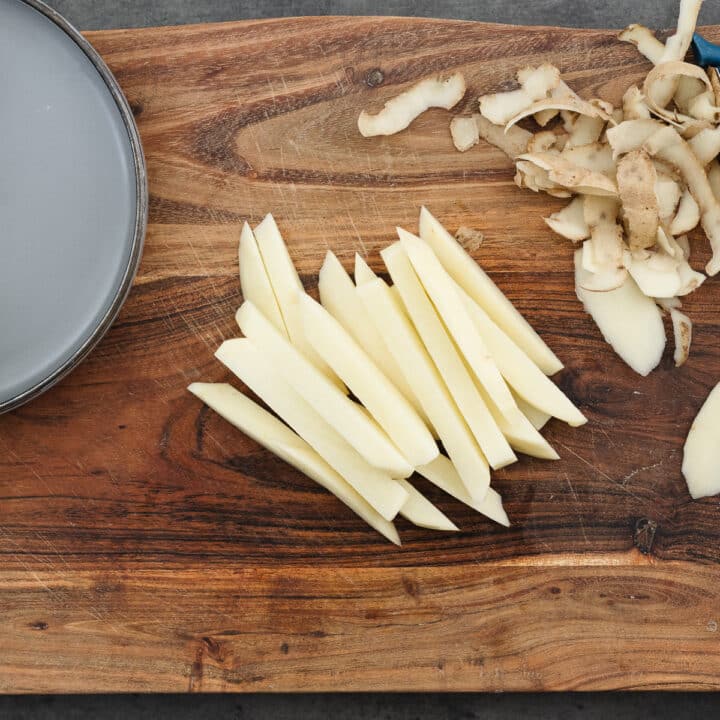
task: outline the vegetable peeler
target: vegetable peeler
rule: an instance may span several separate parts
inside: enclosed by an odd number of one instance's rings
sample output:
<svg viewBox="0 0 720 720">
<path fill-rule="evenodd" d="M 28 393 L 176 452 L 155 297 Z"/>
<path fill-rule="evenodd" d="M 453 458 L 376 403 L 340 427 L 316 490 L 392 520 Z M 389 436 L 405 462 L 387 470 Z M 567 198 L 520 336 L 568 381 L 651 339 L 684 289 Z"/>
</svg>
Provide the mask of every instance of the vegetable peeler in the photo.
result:
<svg viewBox="0 0 720 720">
<path fill-rule="evenodd" d="M 692 46 L 695 58 L 697 64 L 705 68 L 712 67 L 720 76 L 720 45 L 712 43 L 703 38 L 700 34 L 696 33 L 693 35 Z"/>
</svg>

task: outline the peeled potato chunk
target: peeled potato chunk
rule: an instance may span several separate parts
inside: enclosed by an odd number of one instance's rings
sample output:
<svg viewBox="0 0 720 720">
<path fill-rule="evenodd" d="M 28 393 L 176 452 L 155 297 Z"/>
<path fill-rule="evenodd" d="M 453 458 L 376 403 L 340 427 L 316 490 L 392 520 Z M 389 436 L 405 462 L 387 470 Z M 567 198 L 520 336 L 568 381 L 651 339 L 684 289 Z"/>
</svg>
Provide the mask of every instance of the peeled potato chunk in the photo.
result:
<svg viewBox="0 0 720 720">
<path fill-rule="evenodd" d="M 720 415 L 720 382 L 712 390 L 695 418 L 687 437 L 684 447 L 682 469 L 691 497 L 695 499 L 711 496 L 720 493 Z"/>
</svg>

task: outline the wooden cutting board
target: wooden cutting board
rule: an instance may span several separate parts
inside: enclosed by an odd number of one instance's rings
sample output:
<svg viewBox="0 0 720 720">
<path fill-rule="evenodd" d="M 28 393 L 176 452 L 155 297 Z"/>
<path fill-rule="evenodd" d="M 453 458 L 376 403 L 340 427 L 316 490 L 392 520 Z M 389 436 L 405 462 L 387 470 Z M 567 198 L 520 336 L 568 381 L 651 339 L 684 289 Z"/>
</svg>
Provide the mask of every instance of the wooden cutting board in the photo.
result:
<svg viewBox="0 0 720 720">
<path fill-rule="evenodd" d="M 466 110 L 479 92 L 502 89 L 523 64 L 552 60 L 580 93 L 615 100 L 649 69 L 633 48 L 615 41 L 614 33 L 394 18 L 305 18 L 87 34 L 116 74 L 136 113 L 148 161 L 151 215 L 143 263 L 129 300 L 114 327 L 85 363 L 51 392 L 0 419 L 0 687 L 4 692 L 399 690 L 550 690 L 720 687 L 720 509 L 716 498 L 691 503 L 680 473 L 683 439 L 707 392 L 720 377 L 718 282 L 711 281 L 685 303 L 697 335 L 689 363 L 677 371 L 668 355 L 648 379 L 635 375 L 611 352 L 573 294 L 571 244 L 552 235 L 541 220 L 561 202 L 516 189 L 505 156 L 485 144 L 461 155 L 451 147 L 447 111 L 432 110 L 395 138 L 362 139 L 355 118 L 428 73 L 461 69 L 469 82 Z M 325 252 L 331 247 L 348 267 L 358 251 L 380 270 L 379 252 L 398 223 L 414 229 L 421 202 L 453 229 L 462 224 L 481 229 L 487 238 L 475 255 L 567 364 L 556 380 L 590 418 L 580 430 L 552 421 L 546 435 L 563 457 L 556 463 L 526 459 L 494 476 L 514 525 L 502 529 L 425 485 L 421 486 L 463 530 L 451 537 L 400 524 L 403 548 L 389 545 L 328 494 L 223 422 L 184 390 L 189 381 L 228 378 L 212 354 L 221 341 L 238 333 L 232 316 L 240 301 L 236 253 L 241 222 L 272 210 L 288 239 L 293 257 L 311 293 Z M 705 243 L 698 237 L 694 257 L 705 260 Z M 720 28 L 705 28 L 708 37 L 720 40 Z"/>
</svg>

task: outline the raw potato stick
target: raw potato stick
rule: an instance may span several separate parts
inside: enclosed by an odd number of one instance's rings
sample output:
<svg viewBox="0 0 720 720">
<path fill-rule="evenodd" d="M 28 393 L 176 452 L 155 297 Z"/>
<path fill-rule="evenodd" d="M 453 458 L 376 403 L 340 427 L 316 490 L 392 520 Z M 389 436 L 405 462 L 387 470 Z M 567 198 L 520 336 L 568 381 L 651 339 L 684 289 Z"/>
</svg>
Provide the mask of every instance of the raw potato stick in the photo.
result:
<svg viewBox="0 0 720 720">
<path fill-rule="evenodd" d="M 381 254 L 395 285 L 398 289 L 405 309 L 460 411 L 491 466 L 496 469 L 516 461 L 516 457 L 507 441 L 502 434 L 476 388 L 443 324 L 414 271 L 406 254 L 398 242 L 382 250 Z"/>
<path fill-rule="evenodd" d="M 444 383 L 407 316 L 385 282 L 379 278 L 359 286 L 358 291 L 381 335 L 390 339 L 389 346 L 398 363 L 405 363 L 408 380 L 422 403 L 471 497 L 477 501 L 483 501 L 489 488 L 490 476 L 488 464 L 450 395 Z"/>
<path fill-rule="evenodd" d="M 475 374 L 495 404 L 502 413 L 509 413 L 516 404 L 483 339 L 477 331 L 465 307 L 453 281 L 428 245 L 413 235 L 398 227 L 398 233 L 403 248 L 407 254 L 416 273 L 453 339 Z"/>
<path fill-rule="evenodd" d="M 240 283 L 244 300 L 252 301 L 259 309 L 285 337 L 289 337 L 284 321 L 259 250 L 255 236 L 248 223 L 245 221 L 241 233 L 238 252 Z"/>
<path fill-rule="evenodd" d="M 540 411 L 562 420 L 574 427 L 584 424 L 587 420 L 566 396 L 490 318 L 468 295 L 458 288 L 466 308 L 478 330 L 482 335 L 500 371 L 515 392 Z"/>
<path fill-rule="evenodd" d="M 497 523 L 507 527 L 511 526 L 509 520 L 504 510 L 501 496 L 493 488 L 489 488 L 485 497 L 480 503 L 472 499 L 452 462 L 444 455 L 440 455 L 428 465 L 417 468 L 419 474 L 451 496 Z"/>
<path fill-rule="evenodd" d="M 360 407 L 341 392 L 267 321 L 252 303 L 246 302 L 240 308 L 236 317 L 241 330 L 268 358 L 280 375 L 319 413 L 372 465 L 387 471 L 394 477 L 408 477 L 414 469 L 393 444 L 387 436 Z"/>
<path fill-rule="evenodd" d="M 398 513 L 417 526 L 442 531 L 458 531 L 458 527 L 406 480 L 402 479 L 397 481 L 408 494 L 408 498 Z"/>
<path fill-rule="evenodd" d="M 412 391 L 400 367 L 395 360 L 371 320 L 358 294 L 354 283 L 337 258 L 332 252 L 328 252 L 320 272 L 318 286 L 321 303 L 367 353 L 377 366 L 382 369 L 388 378 L 411 404 L 427 426 L 431 425 L 419 401 Z"/>
<path fill-rule="evenodd" d="M 342 391 L 346 393 L 346 388 L 329 367 L 315 352 L 304 337 L 302 330 L 302 323 L 299 317 L 298 299 L 304 290 L 296 269 L 290 257 L 286 244 L 272 215 L 268 214 L 255 229 L 254 234 L 286 327 L 288 337 L 294 346 L 331 381 Z"/>
<path fill-rule="evenodd" d="M 329 491 L 373 528 L 396 545 L 400 545 L 400 539 L 393 524 L 384 518 L 301 438 L 282 422 L 230 385 L 222 383 L 203 383 L 197 382 L 190 385 L 187 389 L 230 423 L 277 456 Z"/>
<path fill-rule="evenodd" d="M 564 368 L 560 361 L 509 300 L 475 261 L 424 206 L 420 213 L 420 236 L 433 250 L 449 274 L 527 354 L 545 374 L 551 375 Z"/>
<path fill-rule="evenodd" d="M 332 467 L 387 520 L 392 520 L 407 499 L 407 493 L 385 472 L 373 467 L 339 435 L 332 425 L 325 420 L 288 384 L 269 368 L 268 358 L 247 338 L 224 341 L 216 353 L 216 357 L 238 377 L 309 444 Z"/>
<path fill-rule="evenodd" d="M 411 465 L 416 466 L 428 463 L 438 455 L 438 448 L 430 432 L 410 404 L 343 327 L 325 308 L 305 294 L 301 299 L 301 314 L 305 336 L 316 351 L 345 383 L 386 433 Z"/>
</svg>

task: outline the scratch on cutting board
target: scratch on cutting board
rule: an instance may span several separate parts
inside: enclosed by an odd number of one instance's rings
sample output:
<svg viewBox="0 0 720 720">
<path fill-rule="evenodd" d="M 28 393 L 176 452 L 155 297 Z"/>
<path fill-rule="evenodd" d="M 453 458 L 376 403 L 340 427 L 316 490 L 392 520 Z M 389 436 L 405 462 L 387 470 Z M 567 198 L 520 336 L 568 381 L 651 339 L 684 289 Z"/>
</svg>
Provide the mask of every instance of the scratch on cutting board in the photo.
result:
<svg viewBox="0 0 720 720">
<path fill-rule="evenodd" d="M 586 544 L 589 544 L 589 540 L 584 523 L 580 509 L 580 503 L 579 498 L 575 489 L 570 480 L 569 475 L 565 472 L 565 479 L 567 483 L 574 498 L 575 504 L 578 510 L 577 515 L 581 530 L 584 539 Z"/>
<path fill-rule="evenodd" d="M 623 486 L 626 486 L 627 482 L 637 475 L 643 472 L 658 468 L 663 466 L 665 462 L 668 458 L 667 457 L 656 463 L 641 467 L 634 470 L 627 475 L 620 481 Z M 676 450 L 672 450 L 670 455 L 674 455 Z"/>
</svg>

